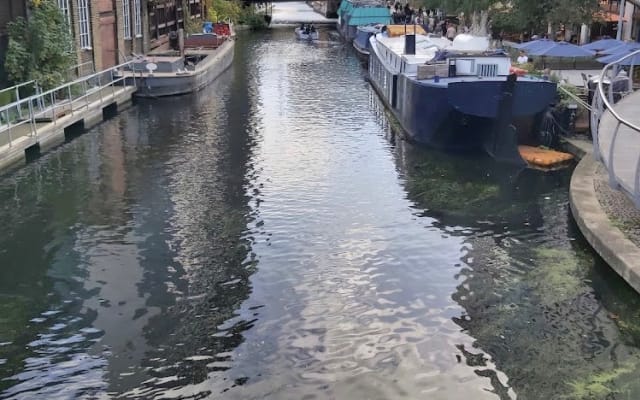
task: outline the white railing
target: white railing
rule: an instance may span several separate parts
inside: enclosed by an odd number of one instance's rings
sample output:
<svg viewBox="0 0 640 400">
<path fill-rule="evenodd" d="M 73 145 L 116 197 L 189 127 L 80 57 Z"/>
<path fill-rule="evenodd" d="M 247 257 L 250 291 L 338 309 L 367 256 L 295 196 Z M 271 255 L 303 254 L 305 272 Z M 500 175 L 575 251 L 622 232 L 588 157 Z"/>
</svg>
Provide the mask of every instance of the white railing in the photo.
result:
<svg viewBox="0 0 640 400">
<path fill-rule="evenodd" d="M 31 92 L 27 95 L 38 94 L 40 90 L 36 81 L 32 80 L 17 85 L 0 90 L 0 99 L 6 96 L 9 96 L 9 101 L 7 104 L 21 101 L 21 90 Z M 17 118 L 22 118 L 24 110 L 20 108 L 15 110 Z M 0 127 L 8 122 L 7 121 L 4 116 L 0 115 Z M 4 106 L 1 103 L 0 106 Z"/>
<path fill-rule="evenodd" d="M 634 73 L 634 58 L 640 54 L 640 49 L 622 57 L 614 62 L 606 65 L 601 72 L 592 100 L 591 126 L 595 158 L 603 163 L 607 170 L 610 185 L 625 192 L 639 209 L 640 207 L 640 127 L 629 120 L 631 115 L 621 116 L 620 111 L 622 107 L 615 104 L 634 91 L 633 77 Z M 608 123 L 603 127 L 603 117 L 605 113 L 609 113 L 613 119 L 613 124 Z M 627 76 L 619 74 L 628 67 Z M 637 108 L 633 110 L 637 114 Z"/>
<path fill-rule="evenodd" d="M 109 94 L 115 95 L 117 86 L 124 86 L 126 77 L 121 71 L 130 66 L 131 61 L 93 74 L 82 77 L 45 92 L 36 94 L 0 107 L 0 147 L 7 145 L 11 148 L 15 139 L 26 136 L 38 138 L 37 123 L 50 123 L 57 125 L 59 119 L 86 109 L 95 101 L 102 105 Z M 134 87 L 136 76 L 132 76 Z"/>
</svg>

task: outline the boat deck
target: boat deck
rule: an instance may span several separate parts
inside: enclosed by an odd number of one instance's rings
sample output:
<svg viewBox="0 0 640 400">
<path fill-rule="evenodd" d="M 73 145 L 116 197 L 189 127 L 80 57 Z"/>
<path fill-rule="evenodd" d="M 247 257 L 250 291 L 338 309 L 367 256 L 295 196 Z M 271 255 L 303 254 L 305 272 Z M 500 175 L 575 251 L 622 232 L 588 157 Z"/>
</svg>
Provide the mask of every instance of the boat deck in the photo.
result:
<svg viewBox="0 0 640 400">
<path fill-rule="evenodd" d="M 416 74 L 406 74 L 407 77 L 429 86 L 445 88 L 451 83 L 468 82 L 476 82 L 480 80 L 488 82 L 504 82 L 508 76 L 484 77 L 479 79 L 477 76 L 467 76 L 445 77 L 439 77 L 439 81 L 435 82 L 434 78 L 418 79 Z M 537 77 L 518 77 L 518 81 L 523 82 L 549 82 L 549 80 L 545 80 Z"/>
<path fill-rule="evenodd" d="M 207 56 L 202 61 L 196 64 L 194 69 L 186 69 L 181 72 L 155 72 L 151 73 L 141 70 L 132 71 L 128 70 L 121 72 L 121 76 L 128 77 L 132 77 L 135 75 L 136 78 L 153 76 L 154 77 L 165 77 L 188 76 L 197 75 L 203 70 L 208 68 L 211 63 L 215 62 L 213 56 L 218 53 L 218 49 L 203 49 L 191 50 L 186 51 L 186 56 L 195 55 Z M 161 59 L 164 61 L 174 62 L 179 60 L 183 57 L 169 56 L 152 55 L 144 58 L 144 60 L 155 63 Z"/>
</svg>

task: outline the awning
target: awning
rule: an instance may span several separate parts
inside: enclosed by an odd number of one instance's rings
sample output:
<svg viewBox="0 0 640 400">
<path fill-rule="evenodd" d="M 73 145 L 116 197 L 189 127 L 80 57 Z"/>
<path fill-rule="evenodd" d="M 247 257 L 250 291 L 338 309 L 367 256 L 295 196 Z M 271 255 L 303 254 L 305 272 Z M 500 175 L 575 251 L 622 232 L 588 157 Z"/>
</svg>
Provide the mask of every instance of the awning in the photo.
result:
<svg viewBox="0 0 640 400">
<path fill-rule="evenodd" d="M 605 22 L 618 22 L 619 15 L 616 13 L 611 12 L 607 11 L 600 11 L 593 14 L 594 19 Z M 627 20 L 623 18 L 623 22 L 628 22 Z"/>
</svg>

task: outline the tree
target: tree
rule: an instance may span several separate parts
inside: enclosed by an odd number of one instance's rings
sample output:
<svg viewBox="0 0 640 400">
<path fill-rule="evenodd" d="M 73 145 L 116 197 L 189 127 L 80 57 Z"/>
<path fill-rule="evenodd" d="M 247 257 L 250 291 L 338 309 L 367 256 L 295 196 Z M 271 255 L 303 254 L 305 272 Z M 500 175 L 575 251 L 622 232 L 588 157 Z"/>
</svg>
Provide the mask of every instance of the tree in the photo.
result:
<svg viewBox="0 0 640 400">
<path fill-rule="evenodd" d="M 242 14 L 242 8 L 238 0 L 207 0 L 207 7 L 208 17 L 212 22 L 223 21 L 229 19 L 235 23 L 239 20 Z"/>
<path fill-rule="evenodd" d="M 66 20 L 54 0 L 36 0 L 32 2 L 33 9 L 29 19 L 19 18 L 8 24 L 9 42 L 5 62 L 5 66 L 9 79 L 15 83 L 36 80 L 41 87 L 46 90 L 62 84 L 66 79 L 69 68 L 73 65 L 75 58 L 71 51 L 73 44 Z"/>
<path fill-rule="evenodd" d="M 549 22 L 553 25 L 563 24 L 569 26 L 591 22 L 593 13 L 599 8 L 598 0 L 510 0 L 506 1 L 492 0 L 424 0 L 424 4 L 430 8 L 440 8 L 446 11 L 448 15 L 461 13 L 466 17 L 464 23 L 471 26 L 475 20 L 482 26 L 482 16 L 486 16 L 491 20 L 494 27 L 498 26 L 506 30 L 514 30 L 534 32 L 545 32 Z"/>
</svg>

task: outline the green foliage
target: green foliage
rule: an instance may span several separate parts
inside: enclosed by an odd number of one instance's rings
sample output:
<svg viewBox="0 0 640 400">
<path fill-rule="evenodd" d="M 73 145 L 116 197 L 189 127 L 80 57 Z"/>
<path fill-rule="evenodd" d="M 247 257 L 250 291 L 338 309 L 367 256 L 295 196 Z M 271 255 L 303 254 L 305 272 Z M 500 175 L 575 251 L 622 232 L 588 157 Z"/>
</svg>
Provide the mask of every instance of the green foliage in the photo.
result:
<svg viewBox="0 0 640 400">
<path fill-rule="evenodd" d="M 207 16 L 209 21 L 217 22 L 230 20 L 231 22 L 250 26 L 253 29 L 261 29 L 267 27 L 263 12 L 255 12 L 254 6 L 243 7 L 241 2 L 238 0 L 207 0 Z"/>
<path fill-rule="evenodd" d="M 202 20 L 199 18 L 193 18 L 191 15 L 188 0 L 183 0 L 183 8 L 185 14 L 184 17 L 184 30 L 186 34 L 190 34 L 199 33 L 202 31 Z"/>
<path fill-rule="evenodd" d="M 520 32 L 525 31 L 542 33 L 547 31 L 547 24 L 550 23 L 555 26 L 562 24 L 569 26 L 590 22 L 593 14 L 599 7 L 598 0 L 542 0 L 538 1 L 524 0 L 512 0 L 505 2 L 498 0 L 422 0 L 421 4 L 429 8 L 441 8 L 449 15 L 457 15 L 462 12 L 467 16 L 483 11 L 490 11 L 491 25 L 496 30 L 503 30 L 507 32 Z M 469 21 L 467 17 L 467 25 Z"/>
<path fill-rule="evenodd" d="M 556 107 L 563 108 L 570 104 L 576 104 L 574 97 L 578 97 L 580 93 L 580 89 L 573 85 L 559 85 L 557 90 L 559 101 L 556 105 Z"/>
<path fill-rule="evenodd" d="M 267 27 L 267 24 L 264 17 L 264 13 L 257 13 L 252 11 L 254 10 L 245 9 L 245 11 L 243 14 L 239 23 L 244 25 L 248 25 L 252 29 L 263 29 Z"/>
<path fill-rule="evenodd" d="M 73 48 L 72 41 L 66 21 L 54 0 L 42 0 L 34 9 L 28 21 L 20 18 L 8 24 L 9 36 L 9 43 L 6 57 L 5 66 L 9 79 L 16 83 L 35 80 L 46 90 L 62 84 L 66 79 L 68 69 L 72 66 L 75 56 L 68 50 Z"/>
<path fill-rule="evenodd" d="M 210 21 L 215 22 L 225 21 L 230 20 L 235 23 L 239 22 L 243 13 L 242 4 L 237 0 L 207 0 L 207 15 Z"/>
</svg>

